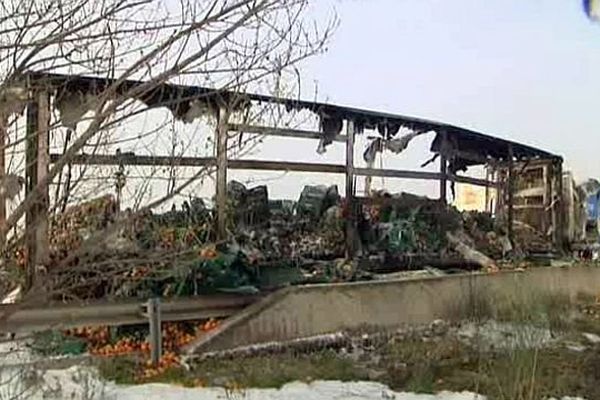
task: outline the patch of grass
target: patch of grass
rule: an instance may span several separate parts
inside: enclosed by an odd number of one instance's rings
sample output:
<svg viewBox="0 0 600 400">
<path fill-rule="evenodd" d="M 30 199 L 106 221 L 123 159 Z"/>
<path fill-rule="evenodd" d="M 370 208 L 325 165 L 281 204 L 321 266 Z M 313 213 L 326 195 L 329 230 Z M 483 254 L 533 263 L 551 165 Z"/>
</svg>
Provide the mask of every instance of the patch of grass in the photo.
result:
<svg viewBox="0 0 600 400">
<path fill-rule="evenodd" d="M 533 325 L 550 329 L 552 333 L 562 332 L 569 330 L 574 302 L 566 295 L 552 293 L 538 289 L 516 286 L 509 291 L 496 292 L 487 287 L 480 287 L 474 283 L 464 292 L 462 297 L 447 305 L 446 315 L 453 321 L 466 321 L 481 322 L 493 319 L 499 321 Z"/>
<path fill-rule="evenodd" d="M 189 371 L 183 368 L 172 368 L 159 375 L 143 382 L 150 382 L 167 383 L 188 386 L 196 386 L 201 383 L 206 386 L 272 388 L 278 388 L 291 381 L 334 380 L 349 381 L 369 378 L 365 372 L 347 359 L 341 357 L 331 350 L 317 353 L 304 355 L 284 354 L 264 356 L 231 360 L 205 360 L 198 363 Z M 120 384 L 130 384 L 139 383 L 136 377 L 141 367 L 140 363 L 130 358 L 114 358 L 99 360 L 97 365 L 102 377 Z"/>
<path fill-rule="evenodd" d="M 577 299 L 577 308 L 575 317 L 573 318 L 572 325 L 574 331 L 592 333 L 600 335 L 600 305 L 594 296 L 583 296 L 579 295 Z"/>
<path fill-rule="evenodd" d="M 137 383 L 135 378 L 136 371 L 139 371 L 140 363 L 131 358 L 125 357 L 115 357 L 111 358 L 96 359 L 95 365 L 98 369 L 100 375 L 104 380 L 113 381 L 118 384 L 128 385 Z"/>
<path fill-rule="evenodd" d="M 587 380 L 585 370 L 590 360 L 587 356 L 560 348 L 539 350 L 523 349 L 512 351 L 507 354 L 498 354 L 486 361 L 483 367 L 484 375 L 481 381 L 481 393 L 488 394 L 490 399 L 507 400 L 533 400 L 567 396 L 582 396 L 589 399 L 599 398 L 600 393 L 596 383 L 590 384 Z"/>
<path fill-rule="evenodd" d="M 105 380 L 112 381 L 118 384 L 127 385 L 152 382 L 155 383 L 162 383 L 179 385 L 187 387 L 192 387 L 197 385 L 193 375 L 183 367 L 171 368 L 167 369 L 162 373 L 150 379 L 140 381 L 139 374 L 143 369 L 143 365 L 140 360 L 124 356 L 122 357 L 106 358 L 97 360 L 95 364 L 98 369 L 100 376 Z"/>
<path fill-rule="evenodd" d="M 439 340 L 425 342 L 417 338 L 398 342 L 392 343 L 379 350 L 383 356 L 382 362 L 387 372 L 384 382 L 394 389 L 412 391 L 420 393 L 433 393 L 439 391 L 441 387 L 446 388 L 449 382 L 457 382 L 459 387 L 465 385 L 464 376 L 458 377 L 454 375 L 464 370 L 474 369 L 476 360 L 469 349 L 455 338 L 446 338 Z"/>
<path fill-rule="evenodd" d="M 198 386 L 199 380 L 192 374 L 183 367 L 178 367 L 176 368 L 169 368 L 163 373 L 149 380 L 144 380 L 144 382 L 164 383 L 167 384 L 180 385 L 186 387 L 193 387 Z"/>
<path fill-rule="evenodd" d="M 523 289 L 501 296 L 497 296 L 495 306 L 494 318 L 499 321 L 514 322 L 521 324 L 527 324 L 546 327 L 553 332 L 561 332 L 569 329 L 569 324 L 570 312 L 572 309 L 572 302 L 568 296 L 541 291 Z"/>
<path fill-rule="evenodd" d="M 350 381 L 367 378 L 365 374 L 349 360 L 341 357 L 331 350 L 317 353 L 301 355 L 291 354 L 285 354 L 271 355 L 233 360 L 205 360 L 194 366 L 193 371 L 195 378 L 207 383 L 221 385 L 234 383 L 242 387 L 271 388 L 278 388 L 286 383 L 294 381 L 302 381 L 309 382 L 316 379 Z"/>
<path fill-rule="evenodd" d="M 549 291 L 541 287 L 532 287 L 528 286 L 518 279 L 508 281 L 500 287 L 492 285 L 472 277 L 472 279 L 467 280 L 461 296 L 448 303 L 444 314 L 450 321 L 469 321 L 478 322 L 493 319 L 508 322 L 521 322 L 545 326 L 552 330 L 560 331 L 569 328 L 568 322 L 575 303 L 592 303 L 596 297 L 584 294 L 580 294 L 574 299 L 568 295 Z"/>
<path fill-rule="evenodd" d="M 454 301 L 448 303 L 446 312 L 444 313 L 447 317 L 449 319 L 456 322 L 465 320 L 472 321 L 484 321 L 493 317 L 494 313 L 494 307 L 492 297 L 489 291 L 484 288 L 478 287 L 473 281 L 466 292 L 464 292 L 462 296 Z"/>
<path fill-rule="evenodd" d="M 600 320 L 596 320 L 587 318 L 579 317 L 575 317 L 571 323 L 571 327 L 574 332 L 582 332 L 591 333 L 595 334 L 600 335 Z"/>
<path fill-rule="evenodd" d="M 591 304 L 595 302 L 596 301 L 596 297 L 588 293 L 580 292 L 575 296 L 575 302 L 579 304 Z"/>
<path fill-rule="evenodd" d="M 453 338 L 446 338 L 437 341 L 407 340 L 386 346 L 381 353 L 386 355 L 383 361 L 388 369 L 383 381 L 395 390 L 434 393 L 444 390 L 457 391 L 467 390 L 485 395 L 491 400 L 534 400 L 577 395 L 590 399 L 600 399 L 600 387 L 596 384 L 600 379 L 600 350 L 594 354 L 573 352 L 560 348 L 538 350 L 532 349 L 516 349 L 504 352 L 490 353 L 481 353 Z"/>
</svg>

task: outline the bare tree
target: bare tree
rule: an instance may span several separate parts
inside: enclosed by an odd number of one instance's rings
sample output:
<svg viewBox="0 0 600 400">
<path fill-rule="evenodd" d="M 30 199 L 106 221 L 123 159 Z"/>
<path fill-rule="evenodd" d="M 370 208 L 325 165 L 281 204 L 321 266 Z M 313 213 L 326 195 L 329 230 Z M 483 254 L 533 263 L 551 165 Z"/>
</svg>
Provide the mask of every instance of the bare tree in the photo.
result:
<svg viewBox="0 0 600 400">
<path fill-rule="evenodd" d="M 213 88 L 213 94 L 226 90 L 230 93 L 258 90 L 273 94 L 298 76 L 296 65 L 306 58 L 322 52 L 336 24 L 334 17 L 323 26 L 313 22 L 308 13 L 309 0 L 103 0 L 92 2 L 85 0 L 6 0 L 0 6 L 0 128 L 5 156 L 4 175 L 23 176 L 27 167 L 24 156 L 27 137 L 23 115 L 26 105 L 36 100 L 40 92 L 50 91 L 53 114 L 49 124 L 50 146 L 57 146 L 61 155 L 23 198 L 16 201 L 0 230 L 1 237 L 20 227 L 23 216 L 36 205 L 37 200 L 53 184 L 55 189 L 50 208 L 64 210 L 69 198 L 83 182 L 93 182 L 94 168 L 75 170 L 71 160 L 79 154 L 99 153 L 120 142 L 120 129 L 131 124 L 140 131 L 129 139 L 135 141 L 151 135 L 164 135 L 167 120 L 149 128 L 137 123 L 139 116 L 156 107 L 167 108 L 174 119 L 188 123 L 200 116 L 207 116 L 208 126 L 214 128 L 220 107 L 227 108 L 239 118 L 248 118 L 244 95 L 223 97 L 220 105 L 197 94 L 156 101 L 157 92 L 167 83 L 200 85 Z M 211 167 L 197 169 L 192 175 L 176 179 L 171 172 L 168 191 L 143 207 L 139 212 L 161 205 L 210 173 Z M 98 85 L 82 90 L 67 80 L 57 87 L 50 74 L 86 75 L 101 78 Z M 89 268 L 80 256 L 98 243 L 90 239 L 80 254 L 71 254 L 58 265 L 59 269 L 78 261 L 78 268 Z M 237 147 L 251 146 L 256 143 L 256 137 L 239 139 Z M 164 152 L 178 158 L 177 145 Z M 103 232 L 99 236 L 110 237 L 109 233 Z M 14 238 L 22 237 L 25 233 L 20 232 Z M 95 191 L 88 183 L 87 190 Z"/>
</svg>

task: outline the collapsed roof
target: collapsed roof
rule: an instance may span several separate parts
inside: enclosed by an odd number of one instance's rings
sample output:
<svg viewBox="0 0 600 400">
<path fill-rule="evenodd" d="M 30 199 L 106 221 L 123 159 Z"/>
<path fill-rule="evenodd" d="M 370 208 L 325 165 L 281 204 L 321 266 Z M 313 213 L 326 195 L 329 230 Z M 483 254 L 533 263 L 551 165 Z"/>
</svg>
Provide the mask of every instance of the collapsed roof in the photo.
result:
<svg viewBox="0 0 600 400">
<path fill-rule="evenodd" d="M 131 80 L 119 81 L 106 78 L 31 72 L 26 76 L 32 86 L 42 86 L 56 91 L 57 97 L 70 92 L 98 94 L 115 84 L 114 90 L 121 95 L 131 95 L 151 107 L 168 107 L 176 118 L 184 119 L 191 114 L 197 102 L 202 102 L 205 109 L 216 110 L 221 104 L 232 105 L 238 109 L 246 107 L 252 102 L 277 104 L 285 106 L 287 110 L 308 110 L 317 114 L 321 120 L 321 130 L 324 137 L 339 134 L 344 120 L 352 120 L 358 133 L 366 129 L 375 129 L 385 139 L 392 139 L 403 128 L 418 132 L 436 131 L 436 136 L 431 146 L 431 151 L 437 155 L 449 152 L 452 159 L 463 167 L 484 164 L 492 160 L 507 160 L 512 155 L 516 160 L 551 159 L 562 160 L 559 156 L 540 149 L 445 123 L 408 116 L 355 108 L 319 102 L 269 96 L 259 94 L 245 93 L 195 86 L 185 86 L 167 83 L 158 84 Z"/>
</svg>

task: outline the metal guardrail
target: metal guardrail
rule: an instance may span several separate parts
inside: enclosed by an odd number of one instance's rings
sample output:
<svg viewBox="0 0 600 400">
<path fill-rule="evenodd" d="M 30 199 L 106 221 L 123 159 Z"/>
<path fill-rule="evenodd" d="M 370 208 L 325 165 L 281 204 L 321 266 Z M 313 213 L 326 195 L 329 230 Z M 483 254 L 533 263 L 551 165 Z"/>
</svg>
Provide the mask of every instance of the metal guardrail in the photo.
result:
<svg viewBox="0 0 600 400">
<path fill-rule="evenodd" d="M 256 301 L 259 296 L 223 295 L 210 295 L 176 299 L 161 301 L 156 298 L 144 302 L 138 301 L 64 304 L 53 305 L 37 308 L 28 308 L 21 304 L 0 305 L 0 333 L 15 333 L 39 331 L 49 329 L 61 329 L 85 326 L 102 325 L 110 326 L 140 324 L 149 324 L 149 338 L 152 362 L 157 366 L 162 354 L 162 333 L 161 326 L 162 322 L 191 320 L 230 316 Z"/>
<path fill-rule="evenodd" d="M 149 322 L 146 313 L 146 301 L 128 301 L 119 302 L 108 302 L 52 304 L 42 307 L 31 308 L 20 304 L 0 305 L 0 333 L 18 333 L 39 331 L 49 329 L 62 329 L 85 326 L 102 325 L 114 326 L 123 325 L 144 324 Z M 259 296 L 241 295 L 208 295 L 168 300 L 161 300 L 160 305 L 161 320 L 167 322 L 222 317 L 227 317 L 233 314 L 256 301 Z"/>
</svg>

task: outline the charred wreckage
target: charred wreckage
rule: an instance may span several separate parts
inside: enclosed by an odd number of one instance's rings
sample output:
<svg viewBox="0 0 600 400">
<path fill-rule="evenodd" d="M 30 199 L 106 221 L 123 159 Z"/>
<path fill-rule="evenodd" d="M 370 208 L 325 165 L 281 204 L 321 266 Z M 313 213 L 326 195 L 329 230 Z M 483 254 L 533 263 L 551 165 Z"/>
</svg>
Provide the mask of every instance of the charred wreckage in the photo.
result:
<svg viewBox="0 0 600 400">
<path fill-rule="evenodd" d="M 70 164 L 172 166 L 207 168 L 217 176 L 213 208 L 198 198 L 163 214 L 120 212 L 118 199 L 109 196 L 78 204 L 50 216 L 48 188 L 37 194 L 38 205 L 27 211 L 26 224 L 37 228 L 7 248 L 5 266 L 15 263 L 26 272 L 24 286 L 32 286 L 41 265 L 50 274 L 60 264 L 99 232 L 119 223 L 118 239 L 93 256 L 97 259 L 113 258 L 123 271 L 118 278 L 102 279 L 110 263 L 101 263 L 97 271 L 86 271 L 87 276 L 97 276 L 102 285 L 80 287 L 74 295 L 87 297 L 119 296 L 181 295 L 218 290 L 251 290 L 291 283 L 378 278 L 379 274 L 428 267 L 444 270 L 459 268 L 496 270 L 503 259 L 547 257 L 560 253 L 567 245 L 564 211 L 562 158 L 540 149 L 444 123 L 405 116 L 316 102 L 169 84 L 148 85 L 137 81 L 116 81 L 92 77 L 31 73 L 26 78 L 26 92 L 4 93 L 2 100 L 9 115 L 27 110 L 26 195 L 39 191 L 50 166 L 65 155 L 49 152 L 51 106 L 57 109 L 62 127 L 74 132 L 81 117 L 101 104 L 97 100 L 109 92 L 141 101 L 149 107 L 167 107 L 176 119 L 189 122 L 207 113 L 217 119 L 214 157 L 143 156 L 129 153 L 107 154 L 74 154 L 69 157 Z M 336 141 L 346 146 L 344 164 L 269 161 L 234 158 L 227 149 L 233 133 L 319 140 L 317 152 L 322 154 Z M 248 187 L 227 177 L 230 169 L 327 173 L 345 175 L 344 193 L 336 186 L 305 186 L 298 201 L 270 199 L 267 186 Z M 320 130 L 311 131 L 251 124 L 234 116 L 260 104 L 272 104 L 289 112 L 307 110 L 319 116 Z M 376 155 L 384 150 L 396 154 L 406 151 L 415 137 L 432 132 L 436 133 L 430 149 L 434 155 L 421 166 L 439 163 L 439 172 L 374 168 Z M 538 220 L 529 220 L 515 199 L 521 184 L 520 173 L 529 166 L 543 163 L 548 202 Z M 407 193 L 392 194 L 371 189 L 371 177 L 430 180 L 439 183 L 439 198 L 432 199 Z M 447 202 L 457 183 L 486 188 L 486 211 L 460 212 Z M 355 137 L 368 131 L 374 135 L 363 154 L 367 168 L 355 166 Z M 158 260 L 126 265 L 115 254 L 120 252 L 130 254 L 151 254 Z M 463 175 L 469 168 L 477 166 L 486 168 L 486 179 Z M 0 220 L 6 221 L 6 194 L 0 192 Z M 356 178 L 365 177 L 365 195 L 357 196 Z M 65 264 L 73 267 L 80 258 L 75 257 Z M 60 282 L 60 271 L 53 276 Z M 4 169 L 4 155 L 0 157 Z"/>
</svg>

